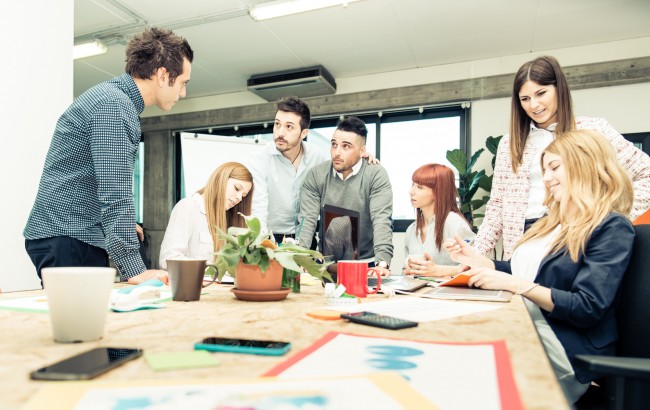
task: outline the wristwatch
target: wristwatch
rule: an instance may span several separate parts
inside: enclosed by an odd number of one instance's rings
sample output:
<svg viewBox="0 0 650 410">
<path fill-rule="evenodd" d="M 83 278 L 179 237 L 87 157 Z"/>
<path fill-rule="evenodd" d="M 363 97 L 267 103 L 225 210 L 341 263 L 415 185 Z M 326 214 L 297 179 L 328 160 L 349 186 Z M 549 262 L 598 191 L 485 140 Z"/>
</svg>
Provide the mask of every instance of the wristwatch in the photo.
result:
<svg viewBox="0 0 650 410">
<path fill-rule="evenodd" d="M 377 263 L 376 261 L 376 266 L 379 267 L 387 269 L 389 269 L 389 264 L 385 261 L 378 261 Z"/>
</svg>

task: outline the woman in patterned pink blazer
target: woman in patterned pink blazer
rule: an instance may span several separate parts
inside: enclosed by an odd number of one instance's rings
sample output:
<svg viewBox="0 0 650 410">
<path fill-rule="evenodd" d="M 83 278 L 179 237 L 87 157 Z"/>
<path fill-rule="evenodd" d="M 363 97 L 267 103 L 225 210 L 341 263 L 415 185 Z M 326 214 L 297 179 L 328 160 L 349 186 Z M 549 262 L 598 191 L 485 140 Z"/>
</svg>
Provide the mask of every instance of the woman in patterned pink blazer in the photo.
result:
<svg viewBox="0 0 650 410">
<path fill-rule="evenodd" d="M 514 248 L 526 229 L 546 213 L 540 158 L 543 151 L 554 139 L 556 134 L 578 129 L 592 129 L 603 135 L 615 148 L 618 160 L 632 178 L 634 189 L 634 202 L 630 217 L 633 220 L 650 208 L 650 158 L 631 144 L 603 118 L 574 117 L 569 86 L 558 62 L 554 57 L 542 56 L 526 63 L 516 73 L 512 91 L 510 133 L 502 137 L 497 154 L 491 196 L 486 208 L 485 216 L 474 243 L 475 248 L 486 255 L 493 250 L 499 238 L 503 237 L 503 260 L 509 260 Z"/>
</svg>

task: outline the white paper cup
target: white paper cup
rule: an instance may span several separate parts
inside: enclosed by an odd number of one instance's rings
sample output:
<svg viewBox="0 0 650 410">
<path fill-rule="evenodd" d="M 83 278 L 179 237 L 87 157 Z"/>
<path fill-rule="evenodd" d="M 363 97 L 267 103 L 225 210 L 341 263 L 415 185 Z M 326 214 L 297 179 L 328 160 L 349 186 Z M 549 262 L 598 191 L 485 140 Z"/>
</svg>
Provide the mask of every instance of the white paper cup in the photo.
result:
<svg viewBox="0 0 650 410">
<path fill-rule="evenodd" d="M 116 273 L 115 268 L 93 267 L 54 267 L 42 269 L 42 276 L 49 307 L 49 312 L 55 342 L 67 343 L 82 342 L 98 340 L 103 336 L 111 291 Z"/>
</svg>

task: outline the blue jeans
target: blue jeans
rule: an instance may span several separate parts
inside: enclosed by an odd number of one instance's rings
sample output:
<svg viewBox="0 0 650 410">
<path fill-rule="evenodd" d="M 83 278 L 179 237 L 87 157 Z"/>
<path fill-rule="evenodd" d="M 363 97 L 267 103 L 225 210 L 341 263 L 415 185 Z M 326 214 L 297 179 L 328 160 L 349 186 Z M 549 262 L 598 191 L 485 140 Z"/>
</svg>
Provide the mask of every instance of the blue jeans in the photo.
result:
<svg viewBox="0 0 650 410">
<path fill-rule="evenodd" d="M 82 266 L 107 267 L 109 266 L 108 254 L 104 249 L 93 246 L 73 238 L 64 236 L 32 240 L 25 239 L 25 248 L 29 256 L 36 268 L 37 274 L 42 283 L 41 269 L 45 267 L 59 267 Z"/>
</svg>

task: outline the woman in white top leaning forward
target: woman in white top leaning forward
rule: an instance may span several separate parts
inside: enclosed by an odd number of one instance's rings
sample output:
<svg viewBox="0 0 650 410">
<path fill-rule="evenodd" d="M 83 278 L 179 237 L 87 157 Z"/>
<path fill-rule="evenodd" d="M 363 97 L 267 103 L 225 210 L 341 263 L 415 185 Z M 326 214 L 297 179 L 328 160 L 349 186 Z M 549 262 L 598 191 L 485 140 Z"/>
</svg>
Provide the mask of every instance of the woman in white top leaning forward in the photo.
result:
<svg viewBox="0 0 650 410">
<path fill-rule="evenodd" d="M 197 259 L 205 259 L 211 264 L 215 253 L 223 246 L 223 242 L 218 239 L 217 227 L 225 232 L 229 226 L 246 227 L 245 221 L 239 214 L 249 215 L 251 211 L 253 188 L 253 177 L 245 166 L 236 162 L 227 162 L 218 167 L 209 178 L 206 186 L 192 195 L 179 201 L 172 211 L 161 247 L 159 258 L 160 269 L 167 269 L 167 260 L 182 257 Z"/>
<path fill-rule="evenodd" d="M 574 130 L 588 129 L 596 131 L 607 139 L 614 148 L 619 162 L 631 177 L 634 189 L 634 200 L 630 218 L 634 219 L 650 208 L 650 158 L 628 141 L 605 120 L 600 118 L 574 117 L 569 87 L 562 69 L 554 57 L 542 56 L 524 64 L 516 74 L 512 89 L 510 132 L 501 139 L 497 154 L 490 200 L 486 207 L 485 216 L 479 229 L 474 245 L 477 250 L 486 255 L 494 248 L 499 238 L 503 237 L 503 259 L 509 259 L 515 246 L 528 226 L 547 213 L 543 203 L 544 187 L 539 159 L 543 150 L 552 142 L 556 134 Z"/>
<path fill-rule="evenodd" d="M 615 309 L 621 282 L 630 259 L 635 232 L 629 218 L 633 200 L 632 185 L 628 175 L 617 159 L 613 147 L 605 138 L 590 130 L 580 130 L 557 135 L 554 141 L 543 151 L 541 160 L 546 193 L 544 202 L 549 213 L 533 224 L 517 245 L 510 261 L 493 261 L 481 255 L 459 238 L 444 243 L 453 259 L 472 268 L 464 273 L 470 276 L 469 285 L 486 289 L 503 289 L 522 295 L 545 348 L 557 377 L 571 403 L 578 400 L 597 376 L 585 370 L 572 367 L 575 355 L 614 355 L 617 330 Z"/>
<path fill-rule="evenodd" d="M 405 253 L 407 257 L 403 274 L 410 275 L 440 277 L 458 274 L 459 267 L 442 247 L 443 241 L 457 235 L 468 242 L 472 242 L 475 236 L 469 224 L 459 209 L 458 204 L 458 196 L 453 171 L 444 165 L 436 164 L 426 164 L 417 169 L 412 176 L 413 183 L 409 193 L 412 205 L 416 211 L 416 221 L 407 228 L 405 239 Z"/>
</svg>

